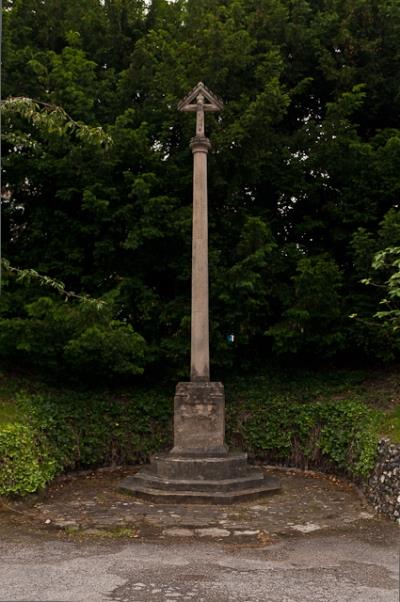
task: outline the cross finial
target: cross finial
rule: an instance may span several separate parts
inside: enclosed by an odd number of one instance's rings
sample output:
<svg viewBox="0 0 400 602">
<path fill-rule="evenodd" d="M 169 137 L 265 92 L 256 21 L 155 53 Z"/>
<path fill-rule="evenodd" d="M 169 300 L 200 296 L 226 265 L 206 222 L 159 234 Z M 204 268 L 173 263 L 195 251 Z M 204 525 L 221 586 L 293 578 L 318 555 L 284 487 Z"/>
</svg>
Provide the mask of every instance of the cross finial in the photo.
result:
<svg viewBox="0 0 400 602">
<path fill-rule="evenodd" d="M 204 114 L 205 111 L 215 112 L 223 109 L 223 102 L 206 87 L 203 82 L 199 82 L 178 105 L 178 110 L 189 112 L 196 112 L 196 137 L 205 137 Z"/>
</svg>

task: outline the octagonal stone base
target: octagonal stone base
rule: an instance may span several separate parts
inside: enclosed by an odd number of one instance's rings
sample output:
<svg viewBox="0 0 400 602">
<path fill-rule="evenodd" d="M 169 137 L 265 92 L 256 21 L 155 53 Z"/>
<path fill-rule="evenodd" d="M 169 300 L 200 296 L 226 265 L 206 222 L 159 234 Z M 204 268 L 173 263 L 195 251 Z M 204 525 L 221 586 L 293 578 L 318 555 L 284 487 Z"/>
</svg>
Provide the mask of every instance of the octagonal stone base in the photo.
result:
<svg viewBox="0 0 400 602">
<path fill-rule="evenodd" d="M 216 503 L 229 503 L 257 497 L 279 490 L 280 486 L 278 479 L 267 475 L 260 469 L 247 464 L 247 454 L 240 452 L 229 452 L 225 442 L 225 408 L 224 389 L 221 382 L 187 382 L 177 384 L 174 406 L 174 446 L 170 453 L 155 455 L 150 464 L 124 480 L 120 485 L 122 491 L 157 502 Z"/>
<path fill-rule="evenodd" d="M 179 456 L 175 454 L 156 455 L 149 466 L 142 469 L 132 476 L 126 478 L 120 485 L 121 490 L 131 494 L 157 502 L 174 503 L 178 502 L 187 503 L 219 503 L 226 504 L 258 497 L 279 490 L 280 486 L 278 479 L 267 475 L 259 468 L 249 466 L 247 462 L 247 454 L 239 452 L 231 452 L 223 456 Z"/>
</svg>

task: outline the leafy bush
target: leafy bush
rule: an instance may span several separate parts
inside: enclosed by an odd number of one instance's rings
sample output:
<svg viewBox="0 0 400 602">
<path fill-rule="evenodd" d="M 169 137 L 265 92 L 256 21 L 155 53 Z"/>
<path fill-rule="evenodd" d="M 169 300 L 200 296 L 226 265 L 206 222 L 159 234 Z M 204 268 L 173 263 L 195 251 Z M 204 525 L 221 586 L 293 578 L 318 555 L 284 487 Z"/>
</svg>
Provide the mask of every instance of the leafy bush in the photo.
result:
<svg viewBox="0 0 400 602">
<path fill-rule="evenodd" d="M 23 494 L 34 492 L 43 487 L 57 473 L 57 466 L 45 439 L 40 439 L 30 426 L 16 423 L 9 423 L 0 425 L 0 495 Z"/>
</svg>

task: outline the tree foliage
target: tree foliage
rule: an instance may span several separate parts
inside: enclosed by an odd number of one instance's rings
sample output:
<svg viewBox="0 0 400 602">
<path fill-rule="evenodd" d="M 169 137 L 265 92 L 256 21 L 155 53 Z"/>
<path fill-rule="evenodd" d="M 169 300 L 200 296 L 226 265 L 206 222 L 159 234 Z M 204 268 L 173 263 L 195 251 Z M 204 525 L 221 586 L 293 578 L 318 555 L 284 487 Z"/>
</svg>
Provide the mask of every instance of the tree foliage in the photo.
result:
<svg viewBox="0 0 400 602">
<path fill-rule="evenodd" d="M 4 103 L 3 218 L 4 255 L 19 269 L 30 269 L 65 284 L 65 288 L 96 299 L 112 296 L 113 313 L 107 332 L 76 330 L 63 360 L 85 364 L 85 354 L 97 353 L 119 328 L 110 324 L 116 320 L 146 342 L 146 363 L 186 375 L 189 351 L 192 158 L 187 145 L 194 130 L 193 116 L 177 112 L 177 102 L 201 79 L 225 101 L 223 113 L 207 116 L 207 131 L 214 147 L 209 159 L 211 338 L 215 366 L 233 366 L 275 355 L 322 358 L 358 353 L 372 358 L 397 354 L 400 334 L 370 319 L 381 308 L 379 291 L 360 282 L 373 276 L 372 260 L 375 252 L 400 245 L 400 128 L 400 6 L 395 0 L 212 0 L 103 0 L 4 0 L 3 87 Z M 36 291 L 6 281 L 7 301 L 1 301 L 1 317 L 10 325 L 34 320 L 28 309 L 41 295 Z M 102 363 L 124 364 L 125 351 L 116 360 L 104 352 Z M 11 341 L 2 333 L 0 353 L 4 358 Z M 234 346 L 227 345 L 226 335 L 235 334 Z M 53 310 L 43 320 L 50 324 Z"/>
</svg>

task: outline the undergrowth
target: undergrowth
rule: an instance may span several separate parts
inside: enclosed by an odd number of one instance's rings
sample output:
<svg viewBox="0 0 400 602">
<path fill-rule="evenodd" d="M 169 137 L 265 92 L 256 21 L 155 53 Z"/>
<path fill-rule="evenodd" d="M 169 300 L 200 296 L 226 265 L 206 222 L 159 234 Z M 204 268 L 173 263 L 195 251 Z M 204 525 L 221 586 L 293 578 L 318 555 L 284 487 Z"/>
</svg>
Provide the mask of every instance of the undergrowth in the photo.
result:
<svg viewBox="0 0 400 602">
<path fill-rule="evenodd" d="M 6 383 L 3 378 L 0 382 L 0 495 L 23 495 L 43 488 L 56 475 L 73 469 L 145 462 L 153 452 L 169 448 L 172 442 L 173 387 L 155 388 L 96 393 L 81 391 L 61 391 L 54 387 L 30 386 L 24 381 L 17 394 L 15 384 Z M 378 437 L 389 429 L 396 435 L 396 424 L 400 425 L 400 408 L 388 411 L 374 408 L 363 400 L 363 375 L 359 373 L 337 373 L 284 375 L 273 373 L 258 377 L 230 379 L 226 385 L 227 440 L 230 446 L 247 450 L 251 457 L 279 464 L 321 469 L 348 475 L 357 480 L 367 479 L 374 465 Z"/>
</svg>

